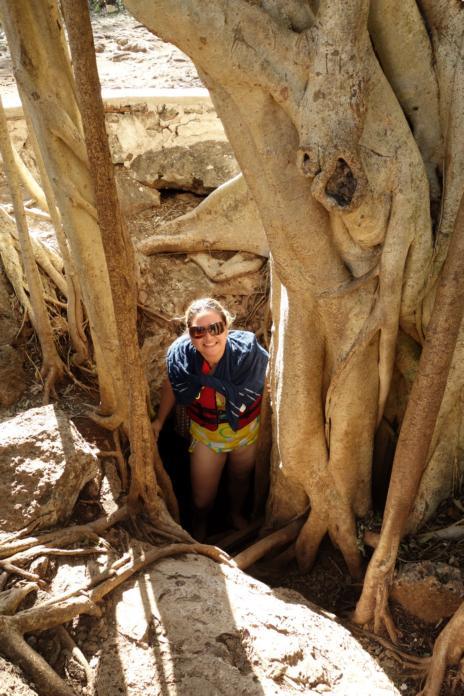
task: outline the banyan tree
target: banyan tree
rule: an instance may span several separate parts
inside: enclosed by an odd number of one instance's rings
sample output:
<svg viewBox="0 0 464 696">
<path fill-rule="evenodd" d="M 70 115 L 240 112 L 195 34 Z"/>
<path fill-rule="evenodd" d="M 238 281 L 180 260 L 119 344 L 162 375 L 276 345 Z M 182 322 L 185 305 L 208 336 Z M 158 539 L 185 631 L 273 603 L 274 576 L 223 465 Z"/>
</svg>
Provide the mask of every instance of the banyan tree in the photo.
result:
<svg viewBox="0 0 464 696">
<path fill-rule="evenodd" d="M 372 508 L 373 460 L 387 440 L 397 446 L 381 532 L 354 619 L 395 633 L 388 609 L 388 589 L 402 535 L 417 530 L 452 491 L 457 469 L 464 470 L 462 415 L 464 340 L 460 329 L 463 309 L 464 179 L 464 4 L 456 0 L 126 0 L 126 8 L 153 33 L 179 47 L 192 59 L 220 117 L 242 173 L 209 196 L 197 209 L 157 230 L 140 246 L 143 253 L 178 250 L 233 249 L 246 255 L 270 252 L 272 331 L 270 374 L 272 447 L 266 515 L 268 527 L 279 527 L 300 514 L 308 515 L 294 546 L 301 571 L 309 569 L 326 534 L 340 548 L 350 573 L 358 578 L 362 572 L 357 523 Z M 1 11 L 23 106 L 33 138 L 46 201 L 60 240 L 67 289 L 69 330 L 77 362 L 87 359 L 80 317 L 80 295 L 89 320 L 100 389 L 99 422 L 113 431 L 122 426 L 131 441 L 129 502 L 145 504 L 154 522 L 173 535 L 183 533 L 168 516 L 176 517 L 176 501 L 151 437 L 144 380 L 136 340 L 134 258 L 115 194 L 85 2 L 61 1 L 73 61 L 71 65 L 59 8 L 54 1 L 1 0 Z M 33 269 L 26 231 L 21 249 L 30 289 L 31 314 L 43 348 L 44 371 L 50 391 L 63 368 L 55 352 L 46 317 L 34 292 Z M 445 662 L 458 661 L 464 648 L 461 609 L 440 637 L 425 691 L 438 694 Z M 387 477 L 387 467 L 376 467 L 377 477 Z M 20 200 L 14 212 L 20 228 Z M 1 149 L 6 170 L 8 145 Z"/>
</svg>

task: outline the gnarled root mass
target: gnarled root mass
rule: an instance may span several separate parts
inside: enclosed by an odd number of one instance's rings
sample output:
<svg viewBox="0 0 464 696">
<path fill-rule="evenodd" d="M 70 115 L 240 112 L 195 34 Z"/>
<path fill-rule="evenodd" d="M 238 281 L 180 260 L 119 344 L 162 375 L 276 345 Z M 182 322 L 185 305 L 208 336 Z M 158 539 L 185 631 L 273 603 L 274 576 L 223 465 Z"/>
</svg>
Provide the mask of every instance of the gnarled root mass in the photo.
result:
<svg viewBox="0 0 464 696">
<path fill-rule="evenodd" d="M 112 563 L 107 569 L 83 586 L 60 596 L 53 597 L 29 609 L 17 611 L 19 606 L 26 596 L 38 589 L 38 582 L 28 583 L 22 587 L 10 589 L 0 593 L 0 650 L 6 657 L 20 666 L 33 680 L 40 693 L 47 696 L 51 693 L 57 696 L 72 696 L 73 692 L 51 667 L 25 640 L 24 635 L 61 626 L 80 614 L 101 615 L 98 603 L 108 594 L 142 568 L 160 559 L 185 553 L 195 553 L 203 555 L 217 562 L 232 564 L 231 560 L 225 552 L 213 546 L 194 543 L 173 543 L 160 548 L 143 549 L 135 542 L 126 554 Z M 125 507 L 110 516 L 106 516 L 92 523 L 24 539 L 16 538 L 0 547 L 0 555 L 4 558 L 15 559 L 19 562 L 33 559 L 35 550 L 43 556 L 58 552 L 50 545 L 61 546 L 85 537 L 107 543 L 99 537 L 100 533 L 127 516 L 128 512 Z M 89 665 L 85 665 L 85 671 L 88 681 L 92 676 Z M 69 549 L 68 553 L 81 555 L 82 549 Z M 72 639 L 67 635 L 65 642 L 69 649 Z M 8 570 L 16 572 L 15 565 Z"/>
</svg>

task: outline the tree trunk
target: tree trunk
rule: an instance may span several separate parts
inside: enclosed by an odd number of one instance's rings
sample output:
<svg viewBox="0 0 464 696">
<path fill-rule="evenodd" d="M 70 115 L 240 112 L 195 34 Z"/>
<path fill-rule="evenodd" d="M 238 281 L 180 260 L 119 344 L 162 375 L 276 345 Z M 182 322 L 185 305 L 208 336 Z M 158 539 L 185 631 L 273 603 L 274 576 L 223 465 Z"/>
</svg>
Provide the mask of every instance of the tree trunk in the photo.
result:
<svg viewBox="0 0 464 696">
<path fill-rule="evenodd" d="M 55 0 L 39 0 L 35 2 L 2 0 L 0 6 L 18 88 L 32 123 L 60 212 L 64 228 L 79 275 L 93 340 L 99 380 L 101 401 L 99 411 L 103 424 L 112 429 L 127 421 L 127 405 L 121 370 L 120 355 L 108 276 L 96 215 L 93 190 L 78 107 L 76 103 L 72 72 L 63 37 L 60 14 Z"/>
<path fill-rule="evenodd" d="M 78 102 L 80 108 L 91 173 L 95 184 L 95 202 L 110 281 L 122 360 L 127 377 L 128 388 L 129 436 L 131 448 L 130 462 L 132 474 L 129 499 L 134 505 L 140 496 L 155 522 L 162 521 L 165 514 L 160 502 L 155 470 L 167 505 L 175 520 L 179 519 L 178 507 L 171 483 L 161 462 L 151 427 L 147 406 L 148 387 L 142 365 L 137 336 L 137 292 L 135 278 L 135 262 L 132 244 L 129 240 L 117 197 L 113 167 L 106 134 L 103 104 L 95 57 L 95 51 L 88 9 L 86 0 L 62 0 L 72 57 Z"/>
<path fill-rule="evenodd" d="M 145 26 L 190 54 L 211 94 L 262 220 L 275 268 L 273 296 L 279 296 L 279 312 L 273 307 L 274 324 L 272 394 L 276 454 L 270 515 L 279 524 L 305 508 L 309 497 L 312 512 L 296 543 L 300 566 L 308 568 L 326 531 L 340 547 L 353 575 L 361 572 L 355 518 L 369 510 L 373 437 L 389 391 L 399 324 L 417 339 L 422 320 L 420 303 L 432 252 L 426 171 L 403 113 L 373 54 L 367 30 L 367 1 L 321 2 L 316 24 L 311 12 L 295 13 L 295 3 L 268 3 L 265 8 L 239 0 L 214 0 L 206 7 L 197 0 L 128 0 L 127 6 Z"/>
</svg>

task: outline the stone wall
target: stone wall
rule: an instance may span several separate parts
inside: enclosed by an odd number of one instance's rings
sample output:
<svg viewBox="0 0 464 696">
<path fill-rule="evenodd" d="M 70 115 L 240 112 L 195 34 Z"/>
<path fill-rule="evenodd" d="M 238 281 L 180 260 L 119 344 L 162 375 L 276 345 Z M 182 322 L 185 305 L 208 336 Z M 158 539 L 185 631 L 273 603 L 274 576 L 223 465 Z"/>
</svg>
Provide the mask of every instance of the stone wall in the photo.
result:
<svg viewBox="0 0 464 696">
<path fill-rule="evenodd" d="M 186 90 L 147 90 L 142 93 L 124 90 L 104 94 L 107 131 L 123 207 L 126 213 L 132 214 L 159 204 L 159 189 L 172 189 L 205 195 L 240 171 L 219 119 L 205 89 Z M 21 108 L 17 102 L 10 100 L 6 110 L 11 135 L 16 148 L 31 169 L 36 173 Z"/>
</svg>

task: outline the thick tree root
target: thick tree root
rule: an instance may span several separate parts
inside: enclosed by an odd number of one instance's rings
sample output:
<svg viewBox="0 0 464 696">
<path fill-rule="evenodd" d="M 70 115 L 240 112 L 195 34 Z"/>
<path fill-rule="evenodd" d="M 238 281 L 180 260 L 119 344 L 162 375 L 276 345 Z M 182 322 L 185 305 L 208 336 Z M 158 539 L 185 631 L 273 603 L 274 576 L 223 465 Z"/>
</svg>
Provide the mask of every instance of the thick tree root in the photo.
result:
<svg viewBox="0 0 464 696">
<path fill-rule="evenodd" d="M 98 413 L 94 411 L 90 411 L 85 415 L 95 423 L 104 429 L 111 431 L 115 431 L 116 429 L 120 427 L 124 419 L 123 415 L 118 412 L 112 414 L 104 415 Z"/>
<path fill-rule="evenodd" d="M 416 537 L 421 543 L 423 543 L 431 539 L 459 539 L 464 537 L 464 519 L 454 524 L 444 528 L 421 534 Z"/>
<path fill-rule="evenodd" d="M 284 527 L 274 532 L 263 538 L 234 557 L 233 560 L 241 570 L 244 570 L 274 549 L 284 545 L 294 540 L 298 535 L 305 520 L 300 518 L 293 521 Z"/>
<path fill-rule="evenodd" d="M 31 581 L 36 583 L 40 586 L 45 586 L 46 584 L 38 575 L 25 570 L 17 566 L 10 562 L 6 561 L 0 561 L 0 567 L 7 573 L 11 575 L 17 575 Z"/>
<path fill-rule="evenodd" d="M 190 260 L 200 267 L 208 278 L 214 282 L 222 282 L 245 275 L 259 271 L 263 265 L 265 259 L 249 254 L 238 252 L 235 255 L 226 261 L 221 261 L 205 253 L 200 253 L 189 255 Z"/>
<path fill-rule="evenodd" d="M 100 540 L 99 534 L 128 516 L 128 510 L 125 505 L 109 515 L 107 515 L 85 525 L 78 525 L 62 530 L 45 533 L 39 536 L 34 537 L 18 538 L 8 541 L 0 546 L 0 558 L 7 558 L 21 551 L 37 546 L 43 546 L 48 544 L 56 546 L 62 546 L 73 543 L 84 538 L 89 538 L 95 540 Z"/>
<path fill-rule="evenodd" d="M 297 562 L 301 572 L 307 572 L 313 565 L 320 545 L 325 535 L 328 533 L 334 545 L 339 547 L 342 552 L 344 559 L 351 577 L 356 578 L 362 577 L 362 561 L 360 551 L 357 544 L 356 527 L 353 513 L 343 505 L 333 503 L 330 515 L 321 510 L 313 509 L 300 532 L 295 545 L 295 551 Z"/>
<path fill-rule="evenodd" d="M 24 638 L 24 634 L 36 631 L 42 631 L 70 621 L 81 612 L 96 615 L 101 612 L 92 601 L 87 598 L 82 597 L 70 599 L 65 603 L 43 609 L 39 607 L 23 611 L 13 616 L 0 616 L 0 648 L 3 654 L 13 662 L 17 664 L 31 676 L 40 692 L 44 694 L 52 694 L 59 696 L 72 696 L 73 692 L 62 680 L 43 658 L 34 651 L 27 643 Z"/>
<path fill-rule="evenodd" d="M 396 643 L 400 634 L 396 627 L 391 614 L 388 603 L 390 581 L 386 581 L 383 583 L 378 585 L 377 590 L 376 604 L 374 616 L 374 633 L 379 634 L 384 626 L 391 640 L 395 644 Z"/>
<path fill-rule="evenodd" d="M 440 634 L 435 642 L 431 661 L 424 689 L 417 696 L 439 696 L 447 665 L 457 665 L 461 662 L 460 678 L 463 679 L 462 658 L 464 651 L 464 603 L 463 603 Z"/>
</svg>

